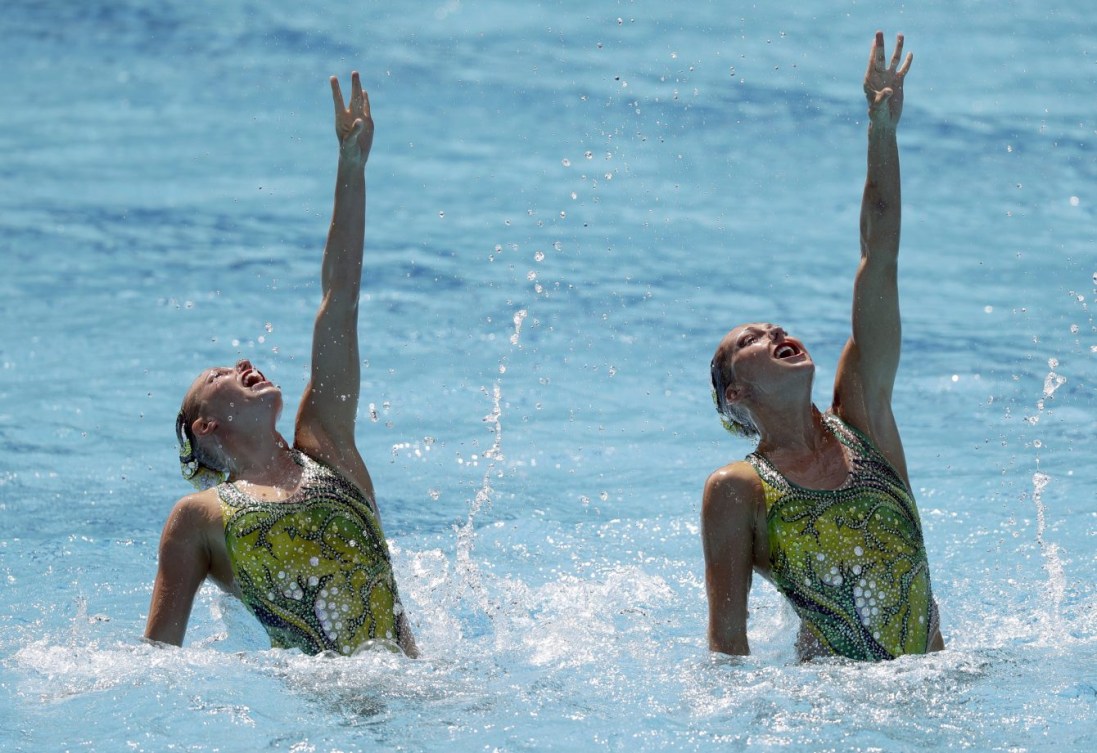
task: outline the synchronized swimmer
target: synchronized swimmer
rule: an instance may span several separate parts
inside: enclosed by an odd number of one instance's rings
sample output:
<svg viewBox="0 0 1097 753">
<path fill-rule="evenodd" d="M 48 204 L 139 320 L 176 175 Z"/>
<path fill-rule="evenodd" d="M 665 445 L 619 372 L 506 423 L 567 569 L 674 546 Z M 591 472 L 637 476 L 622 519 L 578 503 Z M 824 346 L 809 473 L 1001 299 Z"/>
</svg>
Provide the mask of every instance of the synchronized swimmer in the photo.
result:
<svg viewBox="0 0 1097 753">
<path fill-rule="evenodd" d="M 393 646 L 414 657 L 417 649 L 399 598 L 370 475 L 355 443 L 355 420 L 360 390 L 358 308 L 363 259 L 366 191 L 365 170 L 375 132 L 368 98 L 355 71 L 348 108 L 336 77 L 331 79 L 339 152 L 333 213 L 322 262 L 322 298 L 314 326 L 310 380 L 301 399 L 291 447 L 275 426 L 282 408 L 282 392 L 248 361 L 203 371 L 185 394 L 176 425 L 183 475 L 200 490 L 177 501 L 165 525 L 160 543 L 159 562 L 145 634 L 149 640 L 182 645 L 195 593 L 206 578 L 240 598 L 268 632 L 272 646 L 348 655 L 373 645 Z"/>
<path fill-rule="evenodd" d="M 810 400 L 815 366 L 805 346 L 773 323 L 738 325 L 721 340 L 710 365 L 716 407 L 729 431 L 759 439 L 755 452 L 712 473 L 705 484 L 702 506 L 702 533 L 709 612 L 708 642 L 712 651 L 748 655 L 747 604 L 753 571 L 773 582 L 802 620 L 796 647 L 800 656 L 838 655 L 861 660 L 879 660 L 943 649 L 921 526 L 891 401 L 900 355 L 900 318 L 897 279 L 901 205 L 897 128 L 903 108 L 903 85 L 913 57 L 902 58 L 903 37 L 899 34 L 890 64 L 886 63 L 883 34 L 877 31 L 863 85 L 869 104 L 867 172 L 860 219 L 861 257 L 854 284 L 851 333 L 839 360 L 830 410 L 822 414 Z"/>
<path fill-rule="evenodd" d="M 723 338 L 710 364 L 714 398 L 725 426 L 734 433 L 759 438 L 754 452 L 711 473 L 703 491 L 702 522 L 710 649 L 729 654 L 748 654 L 747 603 L 754 571 L 773 582 L 801 617 L 797 650 L 802 659 L 829 654 L 861 660 L 879 660 L 943 649 L 923 535 L 891 402 L 900 356 L 900 319 L 897 278 L 900 225 L 900 176 L 896 132 L 903 106 L 903 85 L 913 57 L 904 58 L 901 34 L 887 64 L 882 33 L 876 33 L 864 82 L 869 108 L 867 175 L 861 210 L 861 258 L 853 287 L 852 332 L 839 360 L 830 409 L 822 413 L 811 401 L 815 365 L 805 346 L 773 323 L 741 324 Z M 400 599 L 370 476 L 355 443 L 355 420 L 360 390 L 358 308 L 363 260 L 367 162 L 375 133 L 368 97 L 354 72 L 349 107 L 335 78 L 331 78 L 339 152 L 333 214 L 322 261 L 322 298 L 314 326 L 310 379 L 297 412 L 292 446 L 277 430 L 283 393 L 247 360 L 203 371 L 185 394 L 176 424 L 183 473 L 199 490 L 177 501 L 164 527 L 145 637 L 153 641 L 182 645 L 196 591 L 207 578 L 241 599 L 270 635 L 271 646 L 345 655 L 381 645 L 414 657 L 418 652 Z"/>
</svg>

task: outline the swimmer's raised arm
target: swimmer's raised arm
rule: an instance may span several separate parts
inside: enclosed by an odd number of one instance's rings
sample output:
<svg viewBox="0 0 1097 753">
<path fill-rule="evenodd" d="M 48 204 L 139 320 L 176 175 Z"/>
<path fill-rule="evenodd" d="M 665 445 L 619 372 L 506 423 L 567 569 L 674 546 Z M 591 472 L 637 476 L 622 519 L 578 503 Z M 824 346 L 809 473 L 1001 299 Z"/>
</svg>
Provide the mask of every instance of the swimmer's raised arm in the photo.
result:
<svg viewBox="0 0 1097 753">
<path fill-rule="evenodd" d="M 373 141 L 374 127 L 367 93 L 363 91 L 358 72 L 352 72 L 350 103 L 346 106 L 337 78 L 330 79 L 335 109 L 335 128 L 340 147 L 333 213 L 322 262 L 322 299 L 314 325 L 310 381 L 305 390 L 296 419 L 295 446 L 340 471 L 359 486 L 376 509 L 372 482 L 355 444 L 354 429 L 360 391 L 360 369 L 358 335 L 358 310 L 364 243 L 366 187 L 364 170 Z"/>
<path fill-rule="evenodd" d="M 861 259 L 854 285 L 852 316 L 852 335 L 843 352 L 835 380 L 834 407 L 842 418 L 868 435 L 906 480 L 907 474 L 904 453 L 892 411 L 891 397 L 900 357 L 901 330 L 897 277 L 901 214 L 900 172 L 896 130 L 903 110 L 904 80 L 912 61 L 910 53 L 903 59 L 903 36 L 899 34 L 890 63 L 886 63 L 883 32 L 876 32 L 864 81 L 864 90 L 869 106 L 867 170 L 860 220 Z"/>
</svg>

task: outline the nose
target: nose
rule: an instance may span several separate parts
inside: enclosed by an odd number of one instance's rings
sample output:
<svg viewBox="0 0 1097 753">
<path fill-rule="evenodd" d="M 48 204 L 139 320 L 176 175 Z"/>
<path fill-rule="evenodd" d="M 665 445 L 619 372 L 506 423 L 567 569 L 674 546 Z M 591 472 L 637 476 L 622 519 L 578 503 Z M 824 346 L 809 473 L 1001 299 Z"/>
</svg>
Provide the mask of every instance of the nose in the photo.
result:
<svg viewBox="0 0 1097 753">
<path fill-rule="evenodd" d="M 769 331 L 769 335 L 772 340 L 776 342 L 785 339 L 787 336 L 787 332 L 779 327 L 775 327 Z"/>
<path fill-rule="evenodd" d="M 236 367 L 237 372 L 243 372 L 254 368 L 250 361 L 247 359 L 242 359 L 237 362 Z"/>
</svg>

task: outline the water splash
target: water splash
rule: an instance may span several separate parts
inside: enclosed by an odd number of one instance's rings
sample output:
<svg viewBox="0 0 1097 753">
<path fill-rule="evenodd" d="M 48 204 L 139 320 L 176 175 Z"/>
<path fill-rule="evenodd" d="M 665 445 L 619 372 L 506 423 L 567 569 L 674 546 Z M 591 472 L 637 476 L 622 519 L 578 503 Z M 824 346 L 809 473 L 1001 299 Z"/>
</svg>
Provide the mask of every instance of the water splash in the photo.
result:
<svg viewBox="0 0 1097 753">
<path fill-rule="evenodd" d="M 1041 400 L 1037 402 L 1037 406 L 1042 412 L 1046 400 L 1050 399 L 1059 388 L 1067 381 L 1066 378 L 1058 374 L 1053 370 L 1059 367 L 1058 359 L 1054 358 L 1049 358 L 1048 365 L 1051 370 L 1045 377 L 1042 396 Z"/>
<path fill-rule="evenodd" d="M 1062 634 L 1061 625 L 1061 608 L 1065 592 L 1065 573 L 1057 544 L 1046 540 L 1047 516 L 1047 509 L 1043 499 L 1043 492 L 1050 482 L 1052 477 L 1039 469 L 1040 458 L 1039 453 L 1043 443 L 1037 438 L 1033 443 L 1036 450 L 1036 463 L 1037 469 L 1032 475 L 1033 489 L 1033 500 L 1036 510 L 1036 538 L 1044 563 L 1044 567 L 1048 577 L 1047 590 L 1048 598 L 1047 609 L 1042 619 L 1044 636 L 1053 640 L 1058 640 Z M 1041 398 L 1037 403 L 1038 414 L 1029 420 L 1034 425 L 1039 421 L 1039 417 L 1045 410 L 1047 401 L 1051 400 L 1056 392 L 1068 380 L 1054 370 L 1060 366 L 1057 358 L 1048 358 L 1049 371 L 1045 378 Z"/>
<path fill-rule="evenodd" d="M 1029 425 L 1035 425 L 1040 422 L 1041 415 L 1045 409 L 1047 401 L 1053 398 L 1054 394 L 1062 385 L 1066 383 L 1067 379 L 1054 371 L 1059 367 L 1059 361 L 1055 358 L 1048 358 L 1049 373 L 1045 377 L 1041 398 L 1036 402 L 1037 413 L 1026 417 L 1025 420 Z M 1038 448 L 1042 446 L 1042 442 L 1036 439 L 1035 446 Z"/>
<path fill-rule="evenodd" d="M 470 599 L 475 610 L 490 621 L 499 608 L 490 597 L 483 585 L 483 572 L 473 556 L 476 541 L 475 530 L 476 521 L 483 511 L 492 508 L 495 492 L 492 479 L 504 476 L 500 466 L 505 459 L 502 449 L 502 392 L 500 379 L 496 378 L 489 395 L 487 388 L 482 388 L 483 393 L 491 399 L 491 411 L 483 419 L 492 435 L 492 445 L 481 454 L 486 463 L 480 487 L 469 504 L 468 514 L 465 523 L 456 527 L 456 571 L 461 582 L 463 595 Z M 528 313 L 526 309 L 519 309 L 513 316 L 513 332 L 508 339 L 512 349 L 519 348 L 522 325 Z M 506 355 L 499 360 L 499 375 L 506 373 Z"/>
<path fill-rule="evenodd" d="M 1033 499 L 1036 510 L 1036 537 L 1044 562 L 1044 566 L 1048 576 L 1047 592 L 1048 596 L 1047 610 L 1042 619 L 1044 636 L 1052 640 L 1059 640 L 1062 636 L 1062 628 L 1061 608 L 1065 593 L 1065 574 L 1058 545 L 1045 539 L 1047 510 L 1043 498 L 1043 492 L 1052 479 L 1049 475 L 1037 470 L 1033 475 Z"/>
</svg>

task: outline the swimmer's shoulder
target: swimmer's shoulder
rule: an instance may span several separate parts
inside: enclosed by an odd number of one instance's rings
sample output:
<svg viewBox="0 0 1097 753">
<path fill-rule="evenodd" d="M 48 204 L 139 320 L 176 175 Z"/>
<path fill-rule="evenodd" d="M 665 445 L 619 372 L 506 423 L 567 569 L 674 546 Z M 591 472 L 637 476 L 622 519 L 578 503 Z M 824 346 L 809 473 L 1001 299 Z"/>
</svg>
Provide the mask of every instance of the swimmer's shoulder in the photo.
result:
<svg viewBox="0 0 1097 753">
<path fill-rule="evenodd" d="M 706 479 L 701 514 L 701 535 L 708 575 L 719 580 L 721 576 L 713 574 L 722 567 L 731 567 L 730 572 L 741 573 L 752 566 L 755 570 L 768 578 L 769 553 L 766 534 L 765 492 L 758 474 L 750 464 L 744 461 L 736 461 L 716 470 Z"/>
<path fill-rule="evenodd" d="M 212 488 L 184 496 L 176 502 L 164 527 L 160 545 L 160 555 L 161 563 L 166 557 L 205 563 L 205 574 L 224 590 L 239 595 L 235 583 L 225 541 L 224 521 L 219 497 L 216 488 Z"/>
<path fill-rule="evenodd" d="M 186 495 L 177 500 L 167 520 L 164 533 L 178 536 L 195 535 L 208 535 L 211 531 L 221 533 L 223 526 L 220 500 L 215 487 L 206 490 Z"/>
<path fill-rule="evenodd" d="M 714 516 L 722 516 L 732 512 L 737 508 L 746 508 L 753 513 L 760 503 L 764 505 L 764 490 L 761 480 L 756 471 L 748 462 L 740 460 L 728 464 L 712 472 L 707 478 L 704 489 L 702 508 L 702 518 L 707 520 Z"/>
</svg>

